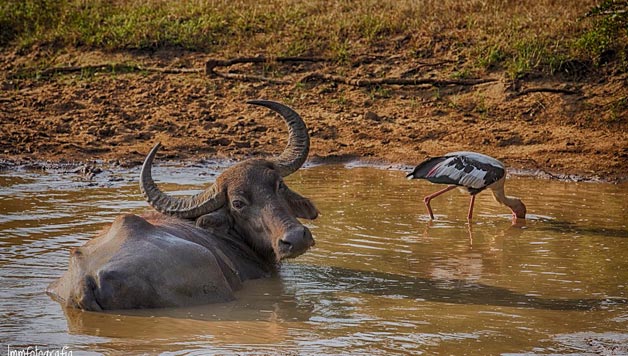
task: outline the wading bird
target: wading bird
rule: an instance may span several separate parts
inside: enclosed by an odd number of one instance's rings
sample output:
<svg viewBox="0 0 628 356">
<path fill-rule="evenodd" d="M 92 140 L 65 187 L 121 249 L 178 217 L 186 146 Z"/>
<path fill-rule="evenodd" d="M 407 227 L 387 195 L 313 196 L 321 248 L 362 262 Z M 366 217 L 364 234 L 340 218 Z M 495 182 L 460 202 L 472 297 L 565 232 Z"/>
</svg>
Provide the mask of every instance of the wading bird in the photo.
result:
<svg viewBox="0 0 628 356">
<path fill-rule="evenodd" d="M 520 199 L 506 196 L 504 190 L 505 176 L 505 169 L 503 163 L 496 159 L 486 155 L 474 152 L 452 152 L 439 157 L 430 158 L 419 164 L 406 178 L 411 179 L 424 179 L 437 184 L 448 184 L 449 186 L 425 197 L 424 202 L 432 220 L 434 216 L 430 204 L 432 199 L 457 187 L 465 189 L 471 196 L 467 218 L 470 222 L 472 217 L 475 197 L 478 193 L 488 188 L 491 190 L 496 201 L 509 207 L 513 214 L 513 221 L 520 219 L 525 219 L 526 207 Z"/>
</svg>

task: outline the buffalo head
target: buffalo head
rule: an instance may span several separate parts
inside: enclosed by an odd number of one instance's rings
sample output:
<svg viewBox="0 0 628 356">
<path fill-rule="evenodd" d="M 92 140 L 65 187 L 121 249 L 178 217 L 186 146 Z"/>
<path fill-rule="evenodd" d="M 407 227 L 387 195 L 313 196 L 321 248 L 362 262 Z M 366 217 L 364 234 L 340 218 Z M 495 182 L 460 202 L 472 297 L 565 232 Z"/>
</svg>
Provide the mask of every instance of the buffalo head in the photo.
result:
<svg viewBox="0 0 628 356">
<path fill-rule="evenodd" d="M 143 194 L 151 206 L 161 213 L 185 219 L 193 219 L 200 226 L 222 232 L 240 239 L 260 255 L 269 261 L 276 262 L 284 258 L 292 258 L 300 255 L 314 245 L 314 240 L 308 228 L 301 224 L 297 218 L 315 219 L 319 213 L 311 201 L 288 188 L 282 179 L 298 170 L 306 160 L 309 150 L 309 138 L 305 124 L 299 115 L 291 109 L 279 103 L 257 99 L 248 103 L 267 107 L 279 113 L 288 125 L 289 133 L 289 142 L 280 156 L 270 159 L 250 159 L 232 166 L 219 175 L 214 184 L 198 194 L 184 198 L 169 195 L 161 191 L 152 179 L 151 172 L 152 161 L 161 144 L 155 145 L 146 158 L 141 172 L 140 187 Z"/>
</svg>

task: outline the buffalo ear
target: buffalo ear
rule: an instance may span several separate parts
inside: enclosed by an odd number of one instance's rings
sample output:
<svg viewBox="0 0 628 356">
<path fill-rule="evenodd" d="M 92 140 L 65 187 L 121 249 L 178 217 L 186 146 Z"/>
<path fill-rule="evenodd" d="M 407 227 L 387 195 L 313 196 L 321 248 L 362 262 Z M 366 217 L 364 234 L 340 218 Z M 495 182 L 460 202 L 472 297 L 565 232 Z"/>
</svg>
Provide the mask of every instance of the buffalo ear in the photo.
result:
<svg viewBox="0 0 628 356">
<path fill-rule="evenodd" d="M 285 199 L 293 213 L 299 218 L 309 219 L 312 220 L 318 217 L 319 212 L 315 206 L 310 200 L 287 188 L 284 193 Z"/>
<path fill-rule="evenodd" d="M 213 230 L 226 233 L 228 230 L 230 225 L 229 216 L 225 211 L 225 209 L 220 209 L 210 213 L 202 215 L 196 219 L 195 223 L 197 227 L 208 230 Z"/>
</svg>

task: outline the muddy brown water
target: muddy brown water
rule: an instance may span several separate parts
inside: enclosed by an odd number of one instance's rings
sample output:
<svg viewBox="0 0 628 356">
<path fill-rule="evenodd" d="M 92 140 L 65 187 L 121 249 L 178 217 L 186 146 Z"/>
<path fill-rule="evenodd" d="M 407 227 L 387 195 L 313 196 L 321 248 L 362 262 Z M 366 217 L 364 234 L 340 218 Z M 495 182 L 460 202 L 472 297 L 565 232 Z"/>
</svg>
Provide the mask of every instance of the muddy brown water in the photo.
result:
<svg viewBox="0 0 628 356">
<path fill-rule="evenodd" d="M 64 171 L 0 171 L 0 340 L 1 354 L 31 346 L 43 350 L 67 350 L 79 354 L 101 353 L 158 354 L 469 354 L 628 353 L 628 184 L 574 183 L 512 177 L 507 182 L 507 193 L 523 198 L 530 214 L 524 226 L 511 226 L 509 212 L 484 193 L 477 198 L 474 223 L 466 225 L 467 196 L 455 191 L 432 201 L 437 220 L 428 222 L 421 197 L 440 188 L 427 182 L 404 180 L 405 172 L 368 167 L 323 165 L 301 170 L 287 179 L 291 187 L 314 200 L 323 216 L 308 223 L 317 241 L 315 248 L 297 259 L 286 262 L 276 278 L 247 282 L 234 302 L 186 308 L 99 313 L 65 310 L 45 294 L 45 287 L 66 269 L 70 248 L 82 244 L 121 213 L 147 211 L 137 187 L 137 169 L 100 173 L 92 181 Z M 224 167 L 209 163 L 186 168 L 164 165 L 156 167 L 154 175 L 164 190 L 182 195 L 197 192 Z"/>
</svg>

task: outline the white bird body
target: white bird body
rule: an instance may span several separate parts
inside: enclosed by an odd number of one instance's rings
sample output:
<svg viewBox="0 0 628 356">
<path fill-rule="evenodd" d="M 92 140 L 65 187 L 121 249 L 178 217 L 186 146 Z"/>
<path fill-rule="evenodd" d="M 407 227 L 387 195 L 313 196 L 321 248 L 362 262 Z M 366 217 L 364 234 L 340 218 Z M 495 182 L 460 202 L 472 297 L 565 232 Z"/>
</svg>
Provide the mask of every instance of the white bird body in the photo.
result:
<svg viewBox="0 0 628 356">
<path fill-rule="evenodd" d="M 432 199 L 456 187 L 464 188 L 471 196 L 468 218 L 471 221 L 475 196 L 480 192 L 488 188 L 492 191 L 494 196 L 497 201 L 511 208 L 514 218 L 525 218 L 526 209 L 524 204 L 519 199 L 506 196 L 504 192 L 504 186 L 506 173 L 504 164 L 495 158 L 476 152 L 461 151 L 448 153 L 442 156 L 428 159 L 417 166 L 406 178 L 411 179 L 424 179 L 437 184 L 449 184 L 447 188 L 425 197 L 424 201 L 431 218 L 434 218 L 430 203 Z"/>
</svg>

